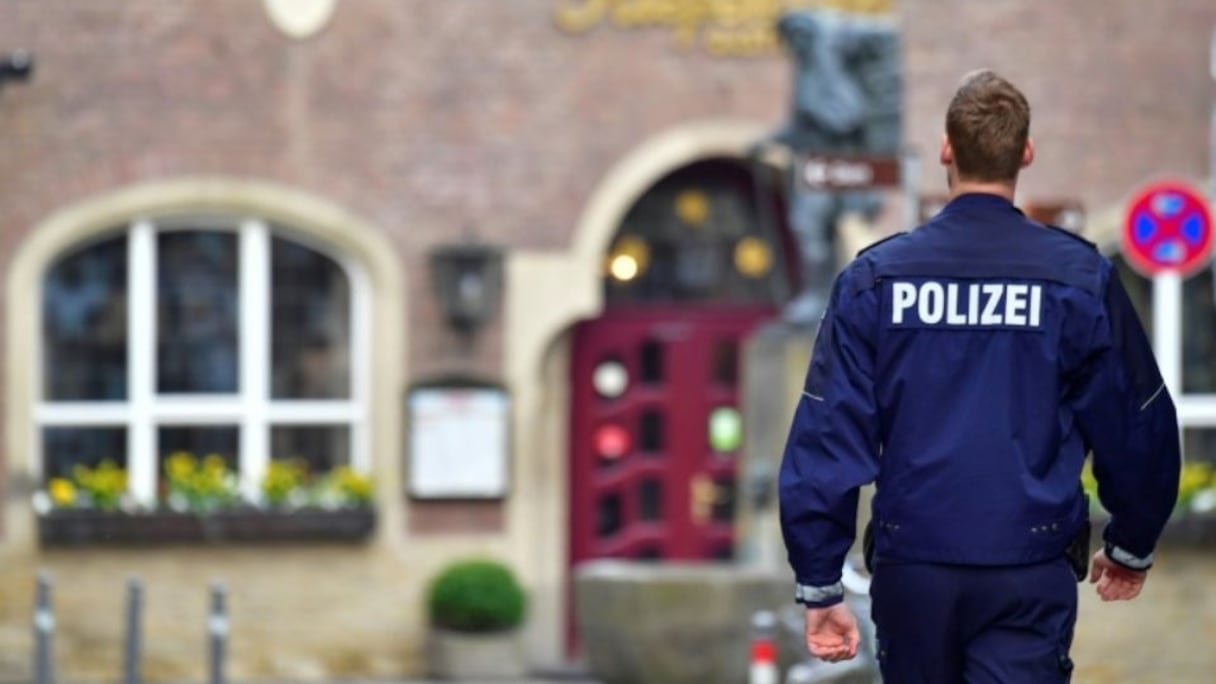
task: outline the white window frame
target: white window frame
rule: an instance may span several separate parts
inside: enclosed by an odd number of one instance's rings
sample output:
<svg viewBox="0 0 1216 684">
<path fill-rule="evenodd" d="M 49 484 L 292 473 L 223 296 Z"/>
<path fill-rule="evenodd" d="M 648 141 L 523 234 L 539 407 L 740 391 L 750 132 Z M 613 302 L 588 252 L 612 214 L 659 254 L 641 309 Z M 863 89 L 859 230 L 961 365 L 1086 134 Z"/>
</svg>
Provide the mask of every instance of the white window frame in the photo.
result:
<svg viewBox="0 0 1216 684">
<path fill-rule="evenodd" d="M 1151 278 L 1153 309 L 1153 347 L 1164 382 L 1176 404 L 1180 429 L 1216 427 L 1216 393 L 1183 393 L 1183 279 L 1176 271 L 1158 274 Z"/>
<path fill-rule="evenodd" d="M 239 356 L 238 392 L 229 394 L 159 394 L 156 390 L 156 303 L 157 234 L 164 232 L 199 229 L 176 220 L 161 224 L 145 219 L 133 222 L 127 230 L 128 268 L 128 328 L 127 351 L 128 395 L 125 401 L 48 401 L 43 395 L 43 364 L 34 375 L 35 418 L 33 471 L 41 479 L 44 461 L 42 431 L 49 427 L 119 427 L 127 429 L 128 492 L 141 507 L 157 505 L 157 428 L 167 425 L 236 425 L 239 430 L 239 479 L 241 494 L 250 502 L 261 501 L 261 486 L 269 461 L 270 428 L 283 425 L 349 425 L 351 468 L 366 475 L 370 470 L 368 423 L 370 294 L 368 277 L 354 260 L 316 241 L 291 232 L 273 231 L 266 222 L 255 217 L 228 222 L 202 221 L 205 230 L 235 232 L 238 238 Z M 271 350 L 271 238 L 276 235 L 314 250 L 337 263 L 350 284 L 350 398 L 335 400 L 287 400 L 270 398 Z M 40 322 L 43 308 L 41 296 L 37 308 Z M 46 278 L 45 270 L 39 278 L 40 289 Z"/>
</svg>

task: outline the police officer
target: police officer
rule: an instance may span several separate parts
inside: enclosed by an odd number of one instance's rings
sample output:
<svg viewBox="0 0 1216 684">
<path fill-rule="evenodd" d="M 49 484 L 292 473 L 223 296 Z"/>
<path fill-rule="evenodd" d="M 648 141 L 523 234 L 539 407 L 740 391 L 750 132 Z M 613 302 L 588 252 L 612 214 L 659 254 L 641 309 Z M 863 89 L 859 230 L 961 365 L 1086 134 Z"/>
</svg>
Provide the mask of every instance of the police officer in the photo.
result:
<svg viewBox="0 0 1216 684">
<path fill-rule="evenodd" d="M 1027 219 L 1012 203 L 1018 172 L 1033 161 L 1027 100 L 1012 84 L 989 70 L 966 76 L 949 105 L 940 160 L 946 168 L 952 199 L 929 223 L 864 250 L 836 279 L 789 436 L 780 475 L 781 522 L 800 602 L 806 606 L 806 640 L 813 655 L 832 662 L 854 657 L 859 641 L 857 622 L 842 600 L 842 564 L 854 540 L 859 487 L 876 481 L 868 559 L 873 564 L 872 607 L 884 680 L 892 684 L 1067 682 L 1073 665 L 1068 654 L 1076 617 L 1077 585 L 1088 559 L 1088 504 L 1079 482 L 1084 459 L 1091 452 L 1102 505 L 1112 514 L 1090 576 L 1103 600 L 1128 600 L 1138 595 L 1152 562 L 1154 548 L 1176 500 L 1181 456 L 1175 409 L 1144 334 L 1111 262 L 1080 237 Z M 1080 563 L 1068 560 L 1069 546 L 1082 548 Z"/>
</svg>

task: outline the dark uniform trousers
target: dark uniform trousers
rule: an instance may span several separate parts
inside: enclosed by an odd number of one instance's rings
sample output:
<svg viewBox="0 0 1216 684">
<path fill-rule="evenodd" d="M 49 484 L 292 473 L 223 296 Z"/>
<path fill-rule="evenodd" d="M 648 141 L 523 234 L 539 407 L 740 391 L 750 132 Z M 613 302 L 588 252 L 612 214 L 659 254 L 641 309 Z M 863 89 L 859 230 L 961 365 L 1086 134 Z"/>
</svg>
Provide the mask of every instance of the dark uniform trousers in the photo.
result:
<svg viewBox="0 0 1216 684">
<path fill-rule="evenodd" d="M 872 615 L 876 625 L 880 665 L 885 684 L 1052 684 L 1069 682 L 1073 664 L 1068 655 L 1077 614 L 1077 580 L 1069 563 L 1063 558 L 1056 562 L 1010 567 L 963 566 L 922 563 L 878 562 L 872 581 Z"/>
</svg>

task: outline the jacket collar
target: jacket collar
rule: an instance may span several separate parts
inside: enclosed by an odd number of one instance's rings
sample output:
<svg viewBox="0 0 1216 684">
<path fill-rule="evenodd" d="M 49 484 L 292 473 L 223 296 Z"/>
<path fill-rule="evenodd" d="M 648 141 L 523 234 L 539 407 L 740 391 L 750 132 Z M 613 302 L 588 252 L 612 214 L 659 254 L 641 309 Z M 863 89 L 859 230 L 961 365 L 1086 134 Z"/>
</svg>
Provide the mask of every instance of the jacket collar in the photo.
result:
<svg viewBox="0 0 1216 684">
<path fill-rule="evenodd" d="M 1020 210 L 1015 207 L 1011 201 L 1001 196 L 988 193 L 964 193 L 951 200 L 942 210 L 942 214 L 960 212 L 986 212 L 1009 210 L 1022 214 Z"/>
</svg>

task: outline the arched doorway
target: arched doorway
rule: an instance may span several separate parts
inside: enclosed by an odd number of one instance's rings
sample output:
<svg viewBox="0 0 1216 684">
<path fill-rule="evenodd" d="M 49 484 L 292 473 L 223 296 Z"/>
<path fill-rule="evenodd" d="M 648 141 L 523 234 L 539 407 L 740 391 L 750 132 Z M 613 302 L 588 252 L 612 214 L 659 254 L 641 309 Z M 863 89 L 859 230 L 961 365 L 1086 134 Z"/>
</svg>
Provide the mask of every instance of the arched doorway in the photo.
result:
<svg viewBox="0 0 1216 684">
<path fill-rule="evenodd" d="M 603 263 L 604 312 L 598 318 L 577 323 L 572 336 L 570 463 L 570 564 L 601 558 L 659 561 L 713 561 L 733 558 L 738 464 L 742 442 L 740 363 L 744 340 L 761 324 L 774 318 L 793 285 L 784 228 L 779 223 L 784 211 L 776 179 L 737 160 L 716 158 L 695 162 L 667 174 L 640 197 L 622 219 Z"/>
</svg>

